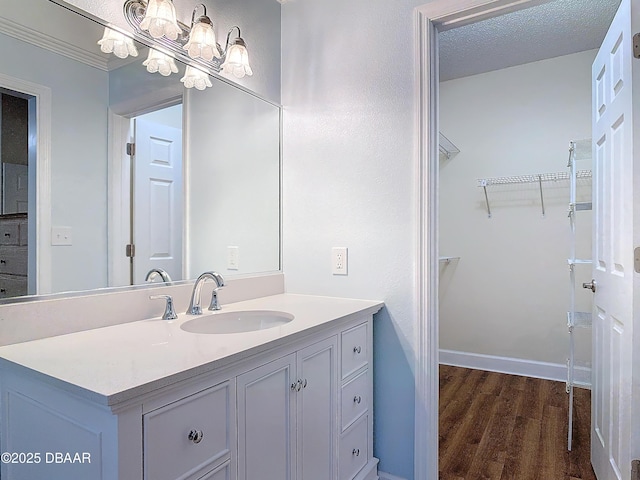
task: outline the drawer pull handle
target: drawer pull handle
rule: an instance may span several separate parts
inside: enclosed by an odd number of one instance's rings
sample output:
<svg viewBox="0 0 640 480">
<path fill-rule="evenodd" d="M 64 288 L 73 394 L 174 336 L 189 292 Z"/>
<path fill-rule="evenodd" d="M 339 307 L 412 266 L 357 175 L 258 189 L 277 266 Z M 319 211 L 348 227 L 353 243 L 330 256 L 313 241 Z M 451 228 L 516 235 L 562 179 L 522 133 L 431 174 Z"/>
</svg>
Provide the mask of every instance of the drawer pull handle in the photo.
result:
<svg viewBox="0 0 640 480">
<path fill-rule="evenodd" d="M 352 454 L 352 455 L 357 457 L 358 456 L 360 455 L 360 450 L 358 449 L 353 449 Z"/>
<path fill-rule="evenodd" d="M 360 354 L 362 350 L 361 347 L 362 346 L 357 346 L 353 348 L 353 352 L 357 354 Z"/>
<path fill-rule="evenodd" d="M 355 395 L 353 400 L 355 404 L 360 404 L 362 399 L 361 400 L 361 396 L 357 395 Z"/>
<path fill-rule="evenodd" d="M 10 239 L 11 235 L 10 233 L 5 233 L 4 235 L 5 237 L 9 237 Z"/>
<path fill-rule="evenodd" d="M 6 289 L 4 288 L 0 288 L 0 293 L 4 294 L 5 292 L 6 294 Z"/>
<path fill-rule="evenodd" d="M 0 260 L 0 264 L 6 264 L 6 260 L 2 259 Z"/>
<path fill-rule="evenodd" d="M 191 430 L 188 437 L 190 441 L 191 441 L 195 444 L 196 444 L 200 443 L 203 439 L 204 435 L 202 431 L 192 430 Z"/>
</svg>

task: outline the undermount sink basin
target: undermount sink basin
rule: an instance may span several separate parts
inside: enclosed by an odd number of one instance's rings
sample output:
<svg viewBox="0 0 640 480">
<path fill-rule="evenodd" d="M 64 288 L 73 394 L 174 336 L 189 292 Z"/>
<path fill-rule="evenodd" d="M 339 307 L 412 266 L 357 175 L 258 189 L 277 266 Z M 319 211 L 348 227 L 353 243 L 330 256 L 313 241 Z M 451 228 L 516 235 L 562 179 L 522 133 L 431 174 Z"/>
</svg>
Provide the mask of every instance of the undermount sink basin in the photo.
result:
<svg viewBox="0 0 640 480">
<path fill-rule="evenodd" d="M 194 318 L 183 323 L 180 328 L 185 331 L 193 333 L 210 334 L 222 334 L 239 333 L 263 330 L 287 324 L 294 319 L 294 316 L 286 312 L 262 310 L 248 311 L 219 312 L 201 315 Z"/>
</svg>

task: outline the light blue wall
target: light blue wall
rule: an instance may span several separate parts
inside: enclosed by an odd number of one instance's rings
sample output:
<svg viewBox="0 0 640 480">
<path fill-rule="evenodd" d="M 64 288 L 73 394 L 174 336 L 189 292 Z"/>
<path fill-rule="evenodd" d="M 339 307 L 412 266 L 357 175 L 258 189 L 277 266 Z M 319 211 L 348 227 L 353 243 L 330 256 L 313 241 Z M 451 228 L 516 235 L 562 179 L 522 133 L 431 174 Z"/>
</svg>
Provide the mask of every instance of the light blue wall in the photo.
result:
<svg viewBox="0 0 640 480">
<path fill-rule="evenodd" d="M 82 290 L 106 286 L 107 282 L 107 124 L 108 80 L 107 73 L 10 37 L 0 34 L 0 73 L 51 88 L 52 110 L 51 141 L 51 203 L 52 225 L 72 227 L 73 245 L 52 247 L 52 283 L 54 291 Z"/>
<path fill-rule="evenodd" d="M 306 0 L 282 2 L 282 95 L 284 110 L 283 256 L 286 287 L 289 292 L 309 293 L 385 300 L 386 307 L 374 320 L 375 439 L 374 454 L 381 459 L 380 470 L 408 479 L 413 478 L 414 448 L 414 375 L 416 332 L 415 259 L 416 243 L 416 189 L 414 143 L 414 7 L 424 2 L 388 0 Z M 348 246 L 348 277 L 331 276 L 330 253 L 333 246 Z"/>
</svg>

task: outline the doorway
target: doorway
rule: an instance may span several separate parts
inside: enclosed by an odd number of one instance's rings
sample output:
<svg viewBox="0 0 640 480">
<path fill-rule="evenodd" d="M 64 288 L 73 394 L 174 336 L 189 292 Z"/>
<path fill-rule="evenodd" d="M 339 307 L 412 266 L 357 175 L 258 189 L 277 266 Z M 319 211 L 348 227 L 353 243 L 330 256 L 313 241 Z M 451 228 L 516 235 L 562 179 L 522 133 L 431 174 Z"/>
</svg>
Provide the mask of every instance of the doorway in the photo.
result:
<svg viewBox="0 0 640 480">
<path fill-rule="evenodd" d="M 435 1 L 418 9 L 416 14 L 418 59 L 420 66 L 417 76 L 418 120 L 417 128 L 420 133 L 417 153 L 418 159 L 418 181 L 420 214 L 419 236 L 421 244 L 418 252 L 421 273 L 418 287 L 419 311 L 419 360 L 416 409 L 416 436 L 415 441 L 416 453 L 415 478 L 437 478 L 437 410 L 433 407 L 437 405 L 438 385 L 439 310 L 437 305 L 439 276 L 438 219 L 437 211 L 439 182 L 438 149 L 438 129 L 439 90 L 437 82 L 438 76 L 438 29 L 448 29 L 546 2 L 508 1 L 498 0 L 490 2 L 480 2 L 469 0 L 452 6 L 448 1 Z"/>
<path fill-rule="evenodd" d="M 111 121 L 112 141 L 110 157 L 110 176 L 112 180 L 110 188 L 110 217 L 112 221 L 109 231 L 109 286 L 137 285 L 150 281 L 181 280 L 183 273 L 183 218 L 182 103 L 156 109 L 146 109 L 145 113 L 133 114 L 129 117 L 113 115 Z M 157 275 L 151 272 L 162 272 Z"/>
</svg>

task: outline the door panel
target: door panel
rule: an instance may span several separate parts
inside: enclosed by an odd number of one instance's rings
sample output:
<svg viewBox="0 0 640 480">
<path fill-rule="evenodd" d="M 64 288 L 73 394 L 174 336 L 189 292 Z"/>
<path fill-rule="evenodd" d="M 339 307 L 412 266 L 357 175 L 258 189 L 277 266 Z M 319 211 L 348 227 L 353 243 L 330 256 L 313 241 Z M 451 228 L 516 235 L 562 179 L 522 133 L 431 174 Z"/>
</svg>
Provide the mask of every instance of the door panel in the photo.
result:
<svg viewBox="0 0 640 480">
<path fill-rule="evenodd" d="M 593 199 L 594 205 L 593 274 L 597 287 L 594 297 L 592 421 L 591 447 L 594 470 L 599 480 L 629 480 L 631 471 L 631 409 L 633 348 L 633 307 L 634 285 L 633 259 L 634 221 L 633 209 L 634 167 L 633 134 L 631 9 L 636 7 L 640 0 L 623 0 L 594 62 L 592 71 L 593 93 L 593 170 L 594 182 Z"/>
<path fill-rule="evenodd" d="M 138 118 L 135 124 L 135 141 L 136 145 L 134 181 L 133 242 L 136 246 L 133 276 L 134 284 L 144 283 L 147 272 L 153 268 L 160 268 L 168 272 L 172 279 L 182 279 L 182 233 L 183 229 L 182 174 L 182 130 L 152 122 L 146 119 Z"/>
</svg>

